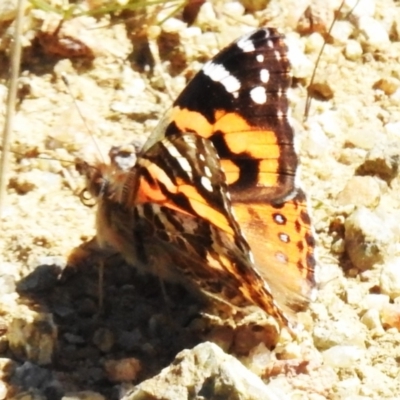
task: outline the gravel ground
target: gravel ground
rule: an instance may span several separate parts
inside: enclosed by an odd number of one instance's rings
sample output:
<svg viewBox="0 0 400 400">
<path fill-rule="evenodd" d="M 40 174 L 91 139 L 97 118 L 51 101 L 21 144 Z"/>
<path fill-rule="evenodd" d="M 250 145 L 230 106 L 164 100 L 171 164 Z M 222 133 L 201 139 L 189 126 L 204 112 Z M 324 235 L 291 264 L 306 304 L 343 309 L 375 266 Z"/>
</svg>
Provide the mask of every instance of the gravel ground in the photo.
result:
<svg viewBox="0 0 400 400">
<path fill-rule="evenodd" d="M 55 53 L 48 35 L 58 20 L 39 11 L 26 16 L 25 47 L 13 145 L 13 160 L 2 223 L 0 276 L 1 316 L 0 344 L 3 399 L 33 387 L 49 398 L 57 398 L 61 393 L 92 390 L 112 399 L 117 397 L 125 380 L 135 384 L 160 372 L 181 349 L 190 348 L 205 339 L 193 333 L 192 317 L 197 312 L 196 304 L 181 287 L 166 287 L 172 304 L 167 308 L 157 280 L 150 277 L 139 277 L 117 257 L 108 258 L 104 270 L 104 302 L 102 314 L 98 314 L 98 267 L 100 256 L 91 240 L 95 234 L 93 210 L 83 205 L 78 196 L 82 185 L 72 163 L 77 155 L 90 160 L 99 153 L 89 132 L 95 136 L 103 156 L 112 147 L 146 137 L 190 77 L 216 52 L 241 34 L 259 26 L 278 26 L 291 44 L 294 73 L 292 113 L 300 144 L 303 185 L 309 195 L 318 242 L 319 290 L 317 299 L 302 317 L 305 329 L 292 351 L 286 347 L 283 353 L 307 362 L 307 369 L 287 366 L 257 373 L 295 399 L 400 399 L 400 206 L 398 165 L 400 150 L 400 9 L 398 3 L 388 0 L 362 0 L 349 16 L 352 2 L 348 0 L 330 36 L 326 32 L 339 2 L 272 0 L 263 11 L 244 12 L 241 2 L 205 2 L 194 25 L 189 28 L 178 18 L 168 20 L 160 30 L 151 20 L 136 19 L 114 25 L 87 17 L 70 21 L 63 35 L 83 42 L 84 57 L 70 58 Z M 22 332 L 32 312 L 47 316 L 39 329 L 56 348 L 50 365 L 41 366 L 24 362 L 27 355 L 10 352 L 10 328 Z M 304 108 L 308 86 L 324 37 L 328 37 L 312 86 L 313 99 L 308 118 L 304 121 Z M 87 123 L 82 120 L 62 80 L 63 73 L 68 77 L 70 89 Z M 145 65 L 150 58 L 145 38 L 150 38 L 150 49 L 160 58 L 149 68 Z M 6 99 L 6 70 L 0 71 L 0 97 Z M 7 61 L 7 35 L 0 42 L 2 65 Z M 124 378 L 117 373 L 118 360 L 126 362 Z M 255 370 L 251 357 L 240 358 Z M 0 117 L 2 121 L 5 107 L 2 100 Z M 304 12 L 311 3 L 312 13 Z"/>
</svg>

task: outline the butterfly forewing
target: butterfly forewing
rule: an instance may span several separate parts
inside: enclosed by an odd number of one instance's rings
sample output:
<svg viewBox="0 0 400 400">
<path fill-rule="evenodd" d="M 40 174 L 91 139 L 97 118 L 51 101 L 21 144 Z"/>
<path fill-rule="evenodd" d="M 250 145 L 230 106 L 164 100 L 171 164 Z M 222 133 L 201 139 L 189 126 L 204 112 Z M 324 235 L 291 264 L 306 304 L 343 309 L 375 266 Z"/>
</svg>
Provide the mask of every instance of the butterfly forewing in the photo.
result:
<svg viewBox="0 0 400 400">
<path fill-rule="evenodd" d="M 165 207 L 205 220 L 235 237 L 241 237 L 238 226 L 232 215 L 231 206 L 227 197 L 228 191 L 224 174 L 221 169 L 217 154 L 212 144 L 208 141 L 196 135 L 190 134 L 180 134 L 165 138 L 154 145 L 139 158 L 136 167 L 139 183 L 138 189 L 132 200 L 135 204 L 148 203 L 156 203 Z"/>
<path fill-rule="evenodd" d="M 215 146 L 228 182 L 235 216 L 255 256 L 255 266 L 269 283 L 278 302 L 294 310 L 304 308 L 313 297 L 315 285 L 315 275 L 314 243 L 306 198 L 301 189 L 295 186 L 298 163 L 294 145 L 294 132 L 288 118 L 289 108 L 287 93 L 291 83 L 290 65 L 287 56 L 287 48 L 283 36 L 274 29 L 260 29 L 254 33 L 244 36 L 223 50 L 198 73 L 177 99 L 171 112 L 164 118 L 155 136 L 172 135 L 178 132 L 192 131 L 210 140 Z"/>
<path fill-rule="evenodd" d="M 201 70 L 187 86 L 175 102 L 173 108 L 162 123 L 158 134 L 172 135 L 178 132 L 194 132 L 211 140 L 216 148 L 226 175 L 233 201 L 254 201 L 281 200 L 292 193 L 298 161 L 293 144 L 294 139 L 293 130 L 288 120 L 288 100 L 286 94 L 291 82 L 290 66 L 287 56 L 287 50 L 283 36 L 273 29 L 262 29 L 243 37 L 223 50 Z"/>
</svg>

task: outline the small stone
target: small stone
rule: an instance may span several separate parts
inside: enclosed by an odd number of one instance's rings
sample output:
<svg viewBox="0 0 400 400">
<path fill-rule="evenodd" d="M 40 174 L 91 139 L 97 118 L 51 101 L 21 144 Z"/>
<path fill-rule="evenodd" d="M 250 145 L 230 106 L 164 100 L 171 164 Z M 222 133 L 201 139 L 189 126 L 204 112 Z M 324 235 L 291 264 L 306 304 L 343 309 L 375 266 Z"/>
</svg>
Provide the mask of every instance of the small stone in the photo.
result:
<svg viewBox="0 0 400 400">
<path fill-rule="evenodd" d="M 346 134 L 345 142 L 345 146 L 351 148 L 353 147 L 365 150 L 370 150 L 374 148 L 376 144 L 380 142 L 382 134 L 373 130 L 369 129 L 363 129 L 361 130 L 352 130 Z M 356 124 L 353 121 L 352 125 Z"/>
<path fill-rule="evenodd" d="M 297 24 L 297 31 L 303 34 L 314 32 L 319 32 L 323 34 L 326 34 L 328 30 L 334 19 L 334 10 L 331 3 L 327 2 L 321 2 L 317 0 L 312 0 L 307 3 L 309 4 L 305 9 L 303 13 L 301 14 Z M 306 3 L 301 3 L 298 6 L 299 8 Z"/>
<path fill-rule="evenodd" d="M 375 334 L 382 335 L 384 332 L 383 326 L 382 326 L 378 309 L 372 309 L 368 311 L 361 317 L 361 321 L 370 331 L 374 331 Z"/>
<path fill-rule="evenodd" d="M 100 328 L 94 333 L 93 340 L 93 344 L 101 351 L 105 353 L 109 352 L 112 348 L 115 342 L 114 334 L 108 329 L 104 328 Z"/>
<path fill-rule="evenodd" d="M 128 358 L 116 360 L 107 360 L 104 365 L 108 378 L 109 379 L 114 382 L 127 382 L 136 381 L 138 374 L 142 368 L 141 362 L 137 359 L 132 357 L 133 358 Z"/>
<path fill-rule="evenodd" d="M 285 331 L 280 332 L 275 320 L 265 317 L 257 312 L 255 312 L 244 318 L 236 328 L 234 334 L 234 340 L 232 346 L 231 351 L 239 355 L 248 355 L 253 348 L 260 343 L 264 343 L 268 347 L 275 347 L 280 337 Z"/>
<path fill-rule="evenodd" d="M 391 378 L 378 367 L 367 365 L 359 364 L 356 366 L 357 370 L 357 376 L 361 379 L 363 383 L 361 387 L 360 395 L 364 394 L 368 399 L 380 399 L 386 397 L 392 400 L 397 400 L 398 396 L 383 396 L 377 394 L 389 394 L 388 393 L 395 394 L 392 390 L 398 387 L 398 380 L 396 376 L 394 379 Z"/>
<path fill-rule="evenodd" d="M 379 50 L 386 45 L 390 43 L 389 37 L 383 25 L 378 21 L 371 17 L 367 16 L 364 16 L 359 19 L 358 23 L 358 27 L 365 43 L 369 47 L 373 49 Z"/>
<path fill-rule="evenodd" d="M 170 17 L 164 21 L 162 25 L 162 29 L 164 32 L 173 33 L 179 33 L 187 27 L 186 23 L 176 18 Z"/>
<path fill-rule="evenodd" d="M 384 258 L 387 247 L 393 240 L 392 234 L 387 230 L 385 220 L 366 208 L 362 207 L 353 212 L 345 221 L 345 232 L 346 250 L 353 265 L 360 270 L 364 270 L 369 269 L 382 262 Z"/>
<path fill-rule="evenodd" d="M 380 187 L 378 183 L 376 178 L 368 176 L 353 176 L 347 183 L 343 190 L 338 194 L 337 199 L 337 205 L 344 205 L 353 204 L 359 206 L 372 207 L 376 206 L 379 202 L 380 197 L 381 193 Z"/>
<path fill-rule="evenodd" d="M 337 20 L 334 25 L 330 33 L 330 34 L 333 39 L 335 43 L 343 45 L 343 44 L 347 44 L 349 40 L 349 37 L 353 34 L 354 30 L 354 25 L 352 24 L 348 21 L 341 21 Z"/>
<path fill-rule="evenodd" d="M 184 350 L 178 354 L 173 362 L 158 375 L 139 384 L 130 392 L 125 395 L 121 400 L 157 399 L 172 400 L 192 398 L 223 399 L 270 400 L 283 400 L 288 398 L 265 384 L 261 379 L 246 368 L 235 358 L 223 352 L 217 345 L 207 342 L 199 345 L 189 350 Z"/>
<path fill-rule="evenodd" d="M 358 305 L 360 304 L 363 297 L 363 294 L 361 288 L 358 286 L 354 287 L 348 287 L 346 290 L 346 300 L 347 304 L 354 305 Z"/>
<path fill-rule="evenodd" d="M 325 43 L 325 39 L 324 38 L 320 33 L 315 32 L 305 38 L 306 42 L 305 43 L 305 49 L 307 53 L 311 53 L 319 51 Z"/>
<path fill-rule="evenodd" d="M 358 347 L 354 346 L 338 345 L 324 351 L 323 354 L 324 363 L 334 368 L 350 368 L 363 359 L 365 355 L 365 351 Z"/>
<path fill-rule="evenodd" d="M 52 289 L 57 282 L 58 278 L 62 271 L 62 269 L 59 265 L 51 264 L 45 265 L 40 265 L 36 267 L 34 271 L 20 281 L 17 286 L 17 292 L 26 292 L 35 293 Z"/>
<path fill-rule="evenodd" d="M 9 21 L 13 20 L 16 17 L 18 4 L 17 0 L 3 0 L 0 5 L 0 22 Z"/>
<path fill-rule="evenodd" d="M 85 298 L 80 300 L 77 304 L 77 310 L 80 315 L 87 316 L 91 316 L 97 313 L 98 309 L 98 305 L 93 299 L 89 298 Z"/>
<path fill-rule="evenodd" d="M 213 21 L 217 20 L 217 17 L 214 8 L 212 4 L 206 1 L 200 8 L 199 12 L 196 19 L 196 24 L 200 27 L 207 27 Z"/>
<path fill-rule="evenodd" d="M 206 340 L 216 344 L 225 351 L 229 351 L 232 346 L 234 339 L 234 332 L 232 328 L 228 326 L 217 326 L 212 328 L 210 332 L 205 337 Z"/>
<path fill-rule="evenodd" d="M 16 281 L 14 276 L 10 274 L 1 274 L 0 277 L 0 295 L 14 293 L 16 290 Z"/>
<path fill-rule="evenodd" d="M 308 90 L 308 91 L 311 96 L 319 98 L 325 100 L 329 100 L 333 98 L 334 96 L 334 90 L 332 86 L 326 80 L 321 82 L 315 81 L 309 85 Z"/>
<path fill-rule="evenodd" d="M 367 154 L 363 163 L 357 168 L 357 173 L 363 175 L 374 175 L 389 183 L 397 176 L 399 168 L 400 155 L 400 145 L 396 142 L 385 142 L 374 146 Z"/>
<path fill-rule="evenodd" d="M 382 308 L 380 312 L 381 320 L 383 327 L 387 329 L 390 328 L 395 328 L 400 331 L 400 304 L 388 304 L 383 307 Z"/>
<path fill-rule="evenodd" d="M 400 39 L 400 16 L 398 15 L 397 14 L 394 18 L 393 25 L 391 30 L 390 35 L 393 41 L 394 40 L 399 41 Z"/>
<path fill-rule="evenodd" d="M 345 0 L 341 11 L 344 15 L 348 15 L 350 12 L 353 17 L 359 18 L 362 16 L 368 16 L 372 17 L 375 14 L 376 8 L 375 0 Z"/>
<path fill-rule="evenodd" d="M 2 380 L 6 380 L 11 376 L 12 376 L 15 371 L 17 367 L 17 363 L 14 361 L 8 358 L 0 358 L 0 379 Z"/>
<path fill-rule="evenodd" d="M 28 391 L 20 392 L 11 399 L 13 400 L 48 400 L 48 398 L 42 391 L 35 389 L 31 389 Z"/>
<path fill-rule="evenodd" d="M 342 321 L 341 320 L 335 321 L 331 321 L 327 324 L 316 324 L 313 330 L 313 335 L 315 346 L 321 350 L 326 350 L 336 346 L 346 345 L 355 346 L 361 348 L 365 346 L 367 331 L 364 325 L 358 320 L 354 319 L 351 322 L 348 317 Z"/>
<path fill-rule="evenodd" d="M 117 341 L 118 346 L 122 349 L 127 351 L 131 351 L 135 349 L 139 349 L 143 343 L 143 336 L 138 328 L 133 331 L 123 331 L 119 333 L 116 341 Z"/>
<path fill-rule="evenodd" d="M 399 89 L 400 85 L 400 80 L 396 78 L 392 77 L 386 77 L 380 79 L 376 82 L 374 83 L 373 88 L 376 90 L 380 90 L 384 92 L 385 94 L 389 96 L 393 94 Z"/>
<path fill-rule="evenodd" d="M 59 384 L 54 378 L 52 372 L 48 369 L 40 367 L 37 365 L 30 362 L 24 362 L 21 366 L 17 367 L 12 379 L 13 384 L 25 390 L 33 388 L 40 388 L 41 391 L 45 391 L 46 388 L 50 389 L 51 388 L 56 391 L 59 389 Z"/>
<path fill-rule="evenodd" d="M 356 399 L 360 389 L 361 384 L 362 384 L 359 378 L 357 377 L 353 377 L 351 378 L 345 379 L 337 383 L 334 387 L 334 391 L 338 398 L 345 400 Z"/>
<path fill-rule="evenodd" d="M 107 399 L 104 396 L 99 393 L 91 391 L 83 391 L 79 392 L 73 392 L 67 393 L 63 396 L 61 400 L 103 400 Z"/>
<path fill-rule="evenodd" d="M 57 335 L 57 327 L 54 323 L 52 314 L 33 310 L 25 305 L 18 305 L 14 311 L 8 329 L 7 334 L 10 350 L 19 358 L 34 362 L 39 365 L 45 365 L 51 363 L 56 345 Z"/>
<path fill-rule="evenodd" d="M 85 341 L 81 336 L 66 332 L 63 336 L 66 341 L 67 342 L 71 344 L 84 344 L 85 342 Z"/>
<path fill-rule="evenodd" d="M 288 54 L 287 54 L 291 64 L 293 77 L 299 79 L 306 79 L 311 77 L 315 66 L 313 62 L 307 58 L 304 52 L 304 45 L 298 36 L 288 34 L 286 37 L 286 43 L 288 47 Z"/>
<path fill-rule="evenodd" d="M 382 268 L 380 277 L 380 281 L 379 285 L 383 294 L 387 294 L 391 299 L 395 299 L 395 298 L 400 296 L 400 256 L 396 256 L 385 262 Z"/>
<path fill-rule="evenodd" d="M 264 10 L 267 6 L 270 1 L 271 0 L 240 0 L 240 2 L 248 12 L 254 12 Z"/>
<path fill-rule="evenodd" d="M 377 309 L 381 309 L 384 305 L 388 304 L 390 300 L 390 296 L 383 294 L 368 294 L 363 298 L 362 302 L 359 302 L 359 304 L 363 310 Z"/>
<path fill-rule="evenodd" d="M 342 238 L 338 238 L 332 243 L 331 247 L 331 251 L 336 254 L 340 255 L 344 253 L 345 251 L 345 242 Z"/>
<path fill-rule="evenodd" d="M 348 40 L 345 45 L 344 54 L 347 59 L 351 61 L 355 61 L 359 60 L 362 56 L 363 52 L 363 50 L 359 42 L 358 42 L 354 40 Z"/>
<path fill-rule="evenodd" d="M 341 123 L 337 113 L 333 111 L 326 111 L 320 115 L 319 120 L 323 130 L 327 137 L 332 139 L 337 137 L 340 133 L 342 129 Z"/>
<path fill-rule="evenodd" d="M 272 359 L 271 350 L 266 347 L 264 343 L 260 343 L 250 351 L 248 358 L 249 369 L 260 377 L 270 363 Z"/>
<path fill-rule="evenodd" d="M 395 121 L 393 122 L 389 122 L 385 124 L 384 128 L 385 130 L 385 134 L 393 136 L 397 138 L 399 137 L 400 127 L 400 121 Z"/>
<path fill-rule="evenodd" d="M 12 398 L 13 392 L 15 392 L 15 389 L 11 386 L 6 383 L 7 382 L 0 381 L 0 400 L 6 400 Z"/>
</svg>

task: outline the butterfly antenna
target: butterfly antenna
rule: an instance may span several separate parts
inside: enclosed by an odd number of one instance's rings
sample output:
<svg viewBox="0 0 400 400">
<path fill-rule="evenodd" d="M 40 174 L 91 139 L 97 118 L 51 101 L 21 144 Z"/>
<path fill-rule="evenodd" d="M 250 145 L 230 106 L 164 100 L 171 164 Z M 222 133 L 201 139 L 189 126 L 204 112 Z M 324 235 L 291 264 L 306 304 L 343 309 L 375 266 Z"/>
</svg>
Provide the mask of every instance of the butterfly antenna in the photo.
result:
<svg viewBox="0 0 400 400">
<path fill-rule="evenodd" d="M 80 108 L 77 103 L 76 99 L 72 93 L 69 82 L 65 73 L 61 73 L 61 78 L 66 86 L 67 90 L 71 97 L 75 107 L 88 132 L 89 133 L 94 144 L 99 154 L 102 161 L 102 162 L 106 162 L 105 161 L 103 156 L 99 145 L 87 123 L 85 116 L 82 113 Z"/>
<path fill-rule="evenodd" d="M 311 77 L 310 84 L 311 85 L 315 78 L 316 72 L 318 68 L 319 62 L 321 58 L 323 52 L 326 45 L 326 40 L 325 40 L 322 46 L 318 55 L 316 63 Z M 310 93 L 310 91 L 308 91 L 307 96 L 304 114 L 304 121 L 306 121 L 309 115 L 312 99 Z M 339 15 L 342 8 L 344 6 L 345 0 L 342 0 L 341 4 L 337 10 L 336 15 L 331 24 L 327 33 L 327 37 L 331 34 L 333 27 L 337 20 L 337 15 Z M 357 0 L 357 1 L 353 7 L 349 12 L 346 17 L 347 18 L 354 10 L 357 6 L 360 0 Z"/>
</svg>

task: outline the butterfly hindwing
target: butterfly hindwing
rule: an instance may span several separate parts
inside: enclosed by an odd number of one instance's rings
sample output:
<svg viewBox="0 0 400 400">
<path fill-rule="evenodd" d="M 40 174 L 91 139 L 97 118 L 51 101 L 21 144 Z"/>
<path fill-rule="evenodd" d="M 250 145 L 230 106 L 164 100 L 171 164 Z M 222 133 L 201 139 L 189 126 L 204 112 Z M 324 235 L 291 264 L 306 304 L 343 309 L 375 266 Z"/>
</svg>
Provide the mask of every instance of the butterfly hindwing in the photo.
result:
<svg viewBox="0 0 400 400">
<path fill-rule="evenodd" d="M 207 140 L 195 134 L 171 135 L 156 143 L 139 158 L 134 169 L 138 181 L 137 192 L 131 197 L 136 202 L 128 207 L 136 210 L 134 226 L 142 224 L 153 227 L 151 237 L 141 239 L 152 243 L 150 252 L 163 250 L 165 254 L 164 261 L 170 259 L 170 268 L 175 269 L 182 281 L 208 297 L 218 301 L 240 307 L 251 305 L 257 305 L 266 311 L 282 324 L 286 324 L 287 320 L 275 303 L 267 284 L 254 268 L 249 247 L 233 214 L 224 173 L 222 172 L 218 157 L 213 145 Z"/>
</svg>

